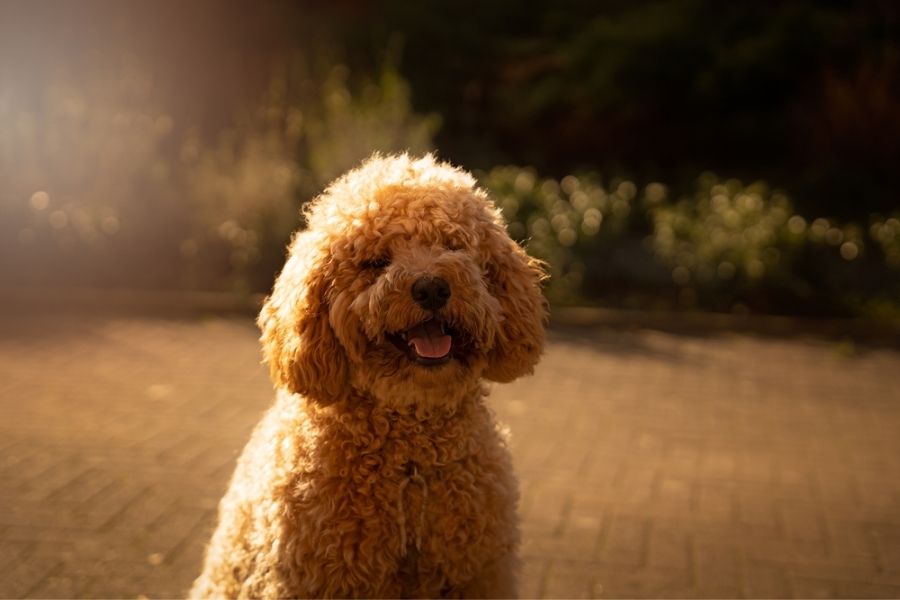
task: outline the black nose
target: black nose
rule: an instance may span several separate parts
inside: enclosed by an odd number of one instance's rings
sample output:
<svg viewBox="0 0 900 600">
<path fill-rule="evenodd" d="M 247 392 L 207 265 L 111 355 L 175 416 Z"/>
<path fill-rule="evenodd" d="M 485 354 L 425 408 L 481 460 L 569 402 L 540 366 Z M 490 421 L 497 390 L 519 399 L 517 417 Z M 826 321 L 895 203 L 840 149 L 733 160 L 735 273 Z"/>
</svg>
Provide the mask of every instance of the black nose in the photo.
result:
<svg viewBox="0 0 900 600">
<path fill-rule="evenodd" d="M 411 292 L 412 297 L 422 308 L 434 311 L 443 307 L 447 302 L 451 294 L 450 286 L 442 277 L 426 277 L 417 279 L 412 287 Z"/>
</svg>

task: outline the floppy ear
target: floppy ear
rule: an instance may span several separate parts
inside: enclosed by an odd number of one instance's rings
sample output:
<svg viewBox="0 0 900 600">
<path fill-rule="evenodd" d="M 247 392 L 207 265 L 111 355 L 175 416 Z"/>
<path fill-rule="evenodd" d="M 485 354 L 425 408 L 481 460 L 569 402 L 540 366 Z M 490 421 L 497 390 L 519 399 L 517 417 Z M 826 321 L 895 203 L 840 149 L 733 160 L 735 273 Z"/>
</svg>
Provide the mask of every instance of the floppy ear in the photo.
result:
<svg viewBox="0 0 900 600">
<path fill-rule="evenodd" d="M 306 231 L 296 235 L 291 245 L 289 259 L 276 280 L 272 294 L 266 299 L 257 321 L 261 330 L 265 361 L 269 364 L 271 376 L 275 384 L 293 393 L 301 394 L 323 403 L 330 403 L 341 399 L 347 380 L 348 362 L 343 348 L 337 339 L 329 321 L 327 298 L 329 280 L 327 255 L 312 232 Z"/>
<path fill-rule="evenodd" d="M 548 317 L 548 303 L 541 291 L 541 283 L 547 276 L 542 262 L 529 256 L 519 245 L 510 238 L 501 222 L 492 222 L 484 242 L 487 259 L 484 268 L 488 278 L 490 291 L 499 301 L 501 309 L 501 319 L 494 345 L 488 355 L 488 364 L 484 374 L 487 379 L 499 382 L 507 382 L 532 372 L 543 349 L 544 339 L 544 330 Z"/>
</svg>

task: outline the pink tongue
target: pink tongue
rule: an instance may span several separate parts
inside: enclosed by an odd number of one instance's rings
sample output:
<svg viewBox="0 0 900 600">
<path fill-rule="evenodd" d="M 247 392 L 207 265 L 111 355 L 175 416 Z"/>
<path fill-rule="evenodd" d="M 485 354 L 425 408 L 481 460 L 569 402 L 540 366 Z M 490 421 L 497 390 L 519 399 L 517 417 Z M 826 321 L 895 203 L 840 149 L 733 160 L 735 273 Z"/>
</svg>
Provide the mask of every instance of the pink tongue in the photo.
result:
<svg viewBox="0 0 900 600">
<path fill-rule="evenodd" d="M 452 340 L 451 336 L 443 334 L 438 324 L 433 320 L 421 325 L 408 332 L 408 338 L 409 344 L 413 346 L 417 355 L 424 358 L 442 358 L 448 354 L 452 345 Z"/>
<path fill-rule="evenodd" d="M 422 357 L 427 358 L 441 358 L 449 353 L 452 343 L 452 338 L 448 335 L 433 337 L 412 337 L 409 341 L 414 347 L 417 354 Z"/>
</svg>

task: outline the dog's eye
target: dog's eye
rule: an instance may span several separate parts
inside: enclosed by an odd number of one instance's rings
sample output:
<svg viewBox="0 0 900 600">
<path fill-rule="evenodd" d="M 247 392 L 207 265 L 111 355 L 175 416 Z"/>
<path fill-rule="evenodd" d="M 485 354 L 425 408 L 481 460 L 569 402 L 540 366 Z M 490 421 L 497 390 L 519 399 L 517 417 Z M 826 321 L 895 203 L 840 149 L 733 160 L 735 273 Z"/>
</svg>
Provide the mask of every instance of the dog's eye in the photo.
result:
<svg viewBox="0 0 900 600">
<path fill-rule="evenodd" d="M 390 263 L 390 258 L 384 256 L 364 261 L 361 265 L 363 269 L 370 270 L 381 270 L 387 267 Z"/>
</svg>

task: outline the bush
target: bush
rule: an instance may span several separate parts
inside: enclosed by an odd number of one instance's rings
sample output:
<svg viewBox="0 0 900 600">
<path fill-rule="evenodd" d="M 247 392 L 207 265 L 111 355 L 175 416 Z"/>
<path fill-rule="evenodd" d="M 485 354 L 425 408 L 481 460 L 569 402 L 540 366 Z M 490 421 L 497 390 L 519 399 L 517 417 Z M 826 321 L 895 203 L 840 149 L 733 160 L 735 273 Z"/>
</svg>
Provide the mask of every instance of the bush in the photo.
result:
<svg viewBox="0 0 900 600">
<path fill-rule="evenodd" d="M 430 149 L 438 118 L 413 114 L 408 87 L 389 63 L 375 80 L 353 80 L 341 65 L 320 70 L 300 62 L 276 76 L 258 104 L 212 141 L 173 117 L 155 93 L 151 78 L 128 62 L 113 76 L 47 87 L 36 99 L 10 93 L 0 101 L 0 270 L 4 282 L 266 290 L 283 261 L 283 250 L 291 232 L 300 224 L 300 206 L 333 178 L 376 150 L 421 152 Z M 655 182 L 642 186 L 626 178 L 603 178 L 591 172 L 556 178 L 542 177 L 533 169 L 505 166 L 479 174 L 509 222 L 510 234 L 549 264 L 552 276 L 546 293 L 555 304 L 601 303 L 636 308 L 691 307 L 726 310 L 897 316 L 900 309 L 900 215 L 873 215 L 866 225 L 801 216 L 786 195 L 759 182 L 748 185 L 703 174 L 690 195 L 673 202 L 665 185 Z"/>
<path fill-rule="evenodd" d="M 374 150 L 423 152 L 431 149 L 431 137 L 438 124 L 434 116 L 421 117 L 411 113 L 408 86 L 390 66 L 384 69 L 378 82 L 363 82 L 358 92 L 351 91 L 346 68 L 335 65 L 322 77 L 310 78 L 303 68 L 274 81 L 257 110 L 234 128 L 223 133 L 215 147 L 205 148 L 189 136 L 181 152 L 185 159 L 186 191 L 192 206 L 192 229 L 180 246 L 190 266 L 191 285 L 209 287 L 227 281 L 238 290 L 266 290 L 283 262 L 283 252 L 291 232 L 300 224 L 300 203 L 310 199 L 336 176 L 359 163 Z M 303 87 L 297 80 L 323 79 L 321 88 Z"/>
<path fill-rule="evenodd" d="M 0 275 L 5 283 L 77 284 L 248 290 L 266 290 L 283 262 L 284 247 L 300 220 L 300 207 L 336 175 L 359 162 L 374 150 L 423 152 L 431 149 L 431 138 L 439 123 L 435 116 L 418 116 L 411 112 L 408 87 L 389 63 L 376 79 L 352 82 L 347 69 L 339 65 L 322 70 L 297 62 L 276 77 L 258 105 L 210 143 L 195 128 L 174 121 L 155 95 L 151 77 L 129 63 L 108 78 L 49 87 L 34 106 L 23 96 L 0 104 Z"/>
<path fill-rule="evenodd" d="M 628 236 L 642 216 L 634 207 L 637 190 L 632 181 L 615 179 L 607 189 L 596 175 L 578 177 L 570 175 L 559 180 L 539 177 L 533 170 L 507 166 L 495 168 L 480 175 L 481 182 L 491 193 L 507 219 L 510 235 L 519 242 L 527 244 L 529 251 L 549 264 L 551 277 L 547 290 L 548 298 L 557 303 L 585 302 L 591 295 L 590 285 L 598 271 L 608 270 L 608 260 L 612 254 L 626 245 Z"/>
<path fill-rule="evenodd" d="M 652 182 L 641 190 L 630 180 L 613 180 L 604 188 L 598 175 L 567 176 L 559 180 L 539 178 L 532 169 L 501 167 L 481 175 L 483 185 L 491 191 L 508 220 L 511 235 L 528 246 L 532 253 L 550 263 L 551 273 L 548 295 L 555 303 L 601 302 L 634 307 L 695 307 L 718 310 L 894 316 L 900 303 L 900 219 L 874 216 L 867 230 L 855 223 L 839 224 L 823 217 L 808 221 L 796 212 L 786 195 L 759 182 L 747 186 L 736 180 L 722 181 L 709 172 L 699 177 L 694 195 L 671 202 L 666 186 Z"/>
<path fill-rule="evenodd" d="M 673 283 L 680 287 L 680 297 L 684 303 L 722 310 L 730 308 L 847 315 L 872 313 L 875 306 L 900 305 L 897 271 L 900 265 L 897 243 L 897 219 L 874 217 L 868 231 L 856 223 L 840 223 L 820 216 L 809 222 L 795 211 L 789 199 L 781 192 L 771 191 L 761 182 L 746 186 L 735 180 L 720 181 L 711 173 L 699 178 L 696 195 L 673 204 L 664 203 L 651 210 L 655 230 L 651 242 L 656 256 L 671 269 Z"/>
</svg>

